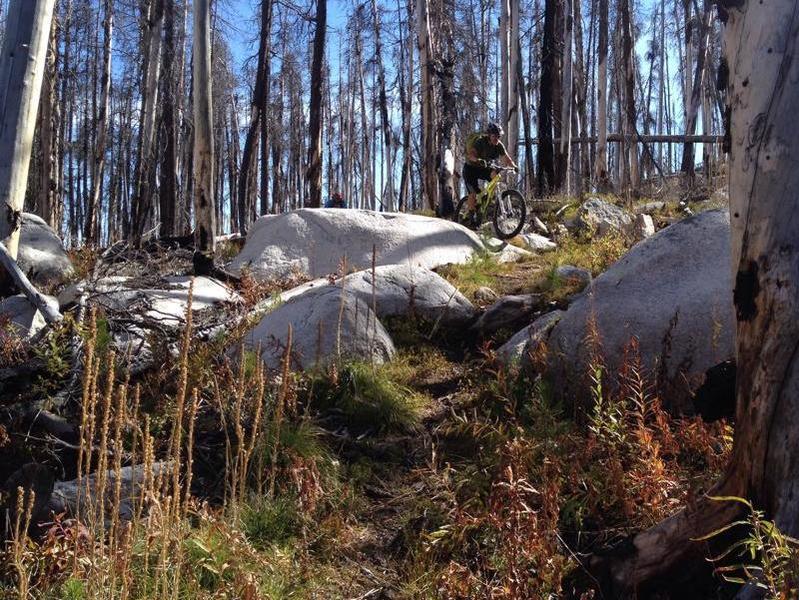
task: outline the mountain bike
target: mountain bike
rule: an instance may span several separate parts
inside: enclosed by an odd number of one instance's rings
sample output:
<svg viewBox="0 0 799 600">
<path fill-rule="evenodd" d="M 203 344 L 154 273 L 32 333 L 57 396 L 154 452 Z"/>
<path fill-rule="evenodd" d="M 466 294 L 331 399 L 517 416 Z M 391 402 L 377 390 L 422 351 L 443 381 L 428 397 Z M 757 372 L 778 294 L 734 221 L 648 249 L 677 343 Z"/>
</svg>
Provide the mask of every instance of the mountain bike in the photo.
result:
<svg viewBox="0 0 799 600">
<path fill-rule="evenodd" d="M 504 240 L 512 238 L 520 233 L 524 225 L 526 216 L 526 206 L 524 198 L 520 192 L 514 189 L 506 189 L 501 179 L 505 173 L 516 169 L 491 164 L 491 169 L 496 172 L 494 176 L 477 195 L 474 213 L 469 216 L 468 205 L 468 196 L 464 196 L 458 203 L 453 220 L 476 231 L 487 219 L 490 213 L 492 216 L 493 227 L 497 238 Z"/>
</svg>

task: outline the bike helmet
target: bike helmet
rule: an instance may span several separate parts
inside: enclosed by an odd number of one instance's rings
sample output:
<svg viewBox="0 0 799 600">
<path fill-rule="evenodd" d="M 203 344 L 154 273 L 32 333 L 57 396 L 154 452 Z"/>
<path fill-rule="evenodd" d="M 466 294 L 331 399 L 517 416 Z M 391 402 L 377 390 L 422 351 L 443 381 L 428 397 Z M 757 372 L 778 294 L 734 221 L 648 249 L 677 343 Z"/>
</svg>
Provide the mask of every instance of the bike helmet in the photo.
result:
<svg viewBox="0 0 799 600">
<path fill-rule="evenodd" d="M 501 137 L 504 133 L 503 129 L 500 124 L 495 123 L 491 123 L 486 127 L 486 132 L 490 135 L 496 135 Z"/>
</svg>

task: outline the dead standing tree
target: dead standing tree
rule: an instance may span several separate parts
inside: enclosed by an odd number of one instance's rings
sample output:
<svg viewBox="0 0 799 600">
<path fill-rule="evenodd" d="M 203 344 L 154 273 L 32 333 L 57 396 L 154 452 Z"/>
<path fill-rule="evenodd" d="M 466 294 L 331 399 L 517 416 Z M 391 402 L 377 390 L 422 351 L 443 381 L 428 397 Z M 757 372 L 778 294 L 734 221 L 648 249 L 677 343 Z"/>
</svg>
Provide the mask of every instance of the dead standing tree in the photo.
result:
<svg viewBox="0 0 799 600">
<path fill-rule="evenodd" d="M 269 104 L 271 65 L 270 57 L 273 13 L 273 0 L 262 0 L 261 5 L 261 18 L 256 78 L 251 107 L 251 120 L 243 148 L 241 166 L 238 178 L 238 206 L 239 230 L 245 234 L 249 224 L 256 216 L 255 196 L 257 176 L 256 162 L 258 154 L 260 133 L 262 181 L 262 195 L 266 194 L 268 183 L 267 169 L 269 146 L 269 127 L 267 111 Z M 262 215 L 266 213 L 263 197 L 261 208 Z M 277 196 L 273 192 L 273 203 L 277 203 Z"/>
<path fill-rule="evenodd" d="M 310 143 L 307 175 L 309 183 L 309 207 L 318 208 L 322 205 L 321 201 L 322 191 L 322 159 L 321 154 L 323 121 L 322 104 L 322 69 L 324 61 L 325 47 L 325 34 L 327 26 L 327 0 L 317 0 L 316 27 L 313 45 L 313 55 L 312 59 L 309 116 L 310 127 L 309 136 Z"/>
<path fill-rule="evenodd" d="M 544 196 L 554 192 L 559 188 L 560 184 L 556 170 L 556 162 L 554 141 L 556 130 L 555 105 L 559 67 L 557 47 L 557 25 L 561 10 L 559 0 L 546 0 L 544 12 L 544 27 L 542 45 L 542 64 L 540 76 L 538 143 L 538 196 Z"/>
<path fill-rule="evenodd" d="M 20 228 L 35 128 L 44 73 L 44 67 L 50 34 L 55 0 L 11 0 L 8 11 L 8 18 L 0 67 L 0 81 L 7 82 L 0 92 L 0 208 L 4 212 L 0 218 L 0 240 L 5 246 L 11 258 L 16 260 L 18 249 Z M 8 279 L 2 279 L 2 292 L 8 292 Z"/>
<path fill-rule="evenodd" d="M 214 193 L 214 160 L 211 59 L 210 0 L 194 0 L 193 83 L 194 142 L 193 159 L 193 170 L 194 176 L 193 199 L 195 214 L 195 247 L 194 262 L 195 274 L 208 274 L 214 271 L 213 265 L 215 249 L 216 215 Z"/>
<path fill-rule="evenodd" d="M 150 0 L 143 39 L 144 63 L 142 71 L 142 102 L 136 178 L 131 220 L 132 224 L 132 238 L 139 243 L 153 215 L 153 194 L 156 154 L 155 149 L 156 117 L 158 105 L 158 95 L 161 61 L 161 52 L 164 9 L 164 0 Z"/>
<path fill-rule="evenodd" d="M 709 40 L 712 29 L 711 25 L 712 5 L 711 0 L 704 0 L 704 11 L 700 27 L 695 71 L 693 77 L 693 82 L 690 87 L 691 93 L 687 101 L 687 112 L 685 126 L 685 136 L 695 135 L 700 102 L 703 94 L 705 73 L 707 69 Z M 693 179 L 694 173 L 694 146 L 692 142 L 686 141 L 684 147 L 681 168 L 682 172 L 687 175 L 689 179 Z M 689 73 L 685 76 L 690 80 L 691 74 Z"/>
<path fill-rule="evenodd" d="M 435 109 L 436 105 L 433 72 L 433 41 L 432 37 L 429 0 L 417 0 L 416 12 L 417 24 L 417 36 L 421 77 L 420 85 L 421 107 L 421 147 L 422 195 L 427 201 L 428 208 L 435 210 L 438 205 L 438 184 L 435 160 L 436 152 Z"/>
<path fill-rule="evenodd" d="M 101 87 L 101 96 L 97 121 L 97 138 L 92 167 L 92 193 L 87 208 L 87 214 L 84 226 L 84 237 L 88 244 L 100 244 L 100 209 L 102 184 L 104 174 L 109 122 L 109 111 L 111 88 L 113 18 L 113 0 L 104 0 L 104 16 L 103 69 Z"/>
<path fill-rule="evenodd" d="M 636 535 L 621 553 L 598 562 L 608 568 L 616 598 L 635 591 L 651 580 L 681 571 L 703 552 L 703 545 L 693 540 L 723 527 L 738 516 L 740 503 L 715 501 L 710 496 L 734 496 L 748 498 L 771 518 L 786 535 L 799 535 L 799 505 L 794 501 L 799 485 L 799 463 L 795 459 L 799 436 L 799 259 L 795 219 L 799 209 L 799 172 L 794 168 L 799 156 L 799 139 L 794 111 L 799 99 L 799 31 L 795 0 L 776 0 L 766 5 L 748 0 L 736 3 L 726 0 L 718 5 L 721 19 L 726 22 L 724 58 L 728 69 L 729 180 L 732 233 L 732 265 L 735 276 L 734 302 L 737 318 L 736 428 L 731 460 L 723 477 L 705 497 L 651 529 Z"/>
<path fill-rule="evenodd" d="M 609 25 L 608 4 L 609 0 L 599 0 L 599 19 L 598 46 L 597 51 L 598 55 L 597 92 L 597 129 L 598 141 L 596 150 L 595 171 L 596 185 L 600 191 L 606 191 L 610 185 L 608 169 L 607 138 L 608 131 L 607 122 L 607 72 Z"/>
</svg>

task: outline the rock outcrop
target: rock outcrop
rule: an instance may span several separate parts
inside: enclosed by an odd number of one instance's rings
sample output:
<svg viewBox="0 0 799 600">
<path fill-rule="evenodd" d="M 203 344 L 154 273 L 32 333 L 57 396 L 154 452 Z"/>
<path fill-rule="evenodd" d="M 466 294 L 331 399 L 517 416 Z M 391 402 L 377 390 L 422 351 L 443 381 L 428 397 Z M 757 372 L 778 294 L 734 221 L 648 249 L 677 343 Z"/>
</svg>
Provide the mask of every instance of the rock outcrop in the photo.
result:
<svg viewBox="0 0 799 600">
<path fill-rule="evenodd" d="M 343 289 L 356 296 L 368 306 L 374 309 L 379 318 L 402 316 L 417 317 L 449 327 L 456 327 L 469 323 L 474 319 L 476 310 L 469 300 L 451 284 L 437 273 L 425 268 L 406 265 L 386 265 L 375 268 L 373 279 L 372 269 L 356 272 L 334 282 L 323 278 L 306 283 L 286 291 L 279 296 L 278 301 L 284 302 L 301 295 L 312 289 L 332 288 Z M 259 309 L 267 309 L 275 304 L 275 300 L 267 300 Z"/>
<path fill-rule="evenodd" d="M 609 234 L 629 235 L 633 222 L 633 218 L 628 212 L 613 204 L 597 198 L 590 198 L 581 205 L 577 212 L 575 223 L 579 228 L 590 231 L 599 238 Z"/>
<path fill-rule="evenodd" d="M 53 229 L 49 227 L 43 219 L 36 215 L 23 212 L 17 261 L 22 270 L 35 285 L 58 283 L 62 282 L 72 275 L 73 267 L 61 240 Z"/>
<path fill-rule="evenodd" d="M 270 369 L 279 369 L 284 358 L 288 345 L 288 332 L 290 326 L 292 331 L 291 354 L 291 368 L 306 369 L 324 365 L 339 359 L 357 359 L 381 363 L 391 358 L 395 351 L 393 341 L 367 302 L 361 299 L 359 295 L 338 286 L 324 285 L 308 289 L 280 304 L 265 314 L 257 326 L 245 336 L 245 348 L 259 351 L 263 361 Z"/>
<path fill-rule="evenodd" d="M 628 253 L 592 282 L 583 295 L 576 299 L 554 327 L 547 339 L 550 375 L 563 384 L 563 390 L 581 394 L 579 373 L 585 373 L 590 351 L 586 339 L 590 327 L 596 330 L 610 377 L 618 371 L 624 360 L 625 351 L 632 337 L 637 338 L 642 364 L 661 389 L 664 401 L 677 410 L 691 410 L 689 400 L 694 392 L 704 381 L 706 373 L 710 368 L 734 357 L 735 318 L 732 300 L 733 283 L 730 262 L 730 224 L 728 211 L 712 210 L 681 221 L 662 230 L 632 248 Z"/>
<path fill-rule="evenodd" d="M 290 213 L 262 216 L 251 227 L 244 247 L 228 266 L 232 273 L 240 273 L 246 269 L 260 281 L 279 280 L 297 274 L 313 278 L 322 277 L 339 271 L 345 260 L 347 272 L 371 268 L 373 256 L 377 265 L 404 264 L 432 269 L 446 264 L 467 262 L 475 251 L 484 249 L 480 239 L 465 227 L 442 219 L 402 213 L 381 213 L 372 211 L 351 209 L 302 209 Z"/>
<path fill-rule="evenodd" d="M 11 333 L 25 339 L 29 339 L 36 335 L 46 324 L 44 317 L 25 296 L 20 294 L 0 300 L 0 336 Z"/>
</svg>

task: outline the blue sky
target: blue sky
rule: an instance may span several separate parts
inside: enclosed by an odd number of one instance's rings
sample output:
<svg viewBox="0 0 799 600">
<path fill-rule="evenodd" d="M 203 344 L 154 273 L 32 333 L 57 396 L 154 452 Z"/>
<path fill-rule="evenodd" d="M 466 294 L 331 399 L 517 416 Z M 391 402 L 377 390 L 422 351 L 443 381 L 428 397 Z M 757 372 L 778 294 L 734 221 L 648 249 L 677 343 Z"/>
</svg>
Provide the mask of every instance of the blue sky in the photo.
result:
<svg viewBox="0 0 799 600">
<path fill-rule="evenodd" d="M 256 53 L 257 47 L 250 45 L 250 41 L 257 38 L 257 31 L 254 20 L 258 14 L 260 0 L 228 0 L 230 4 L 230 24 L 239 31 L 240 35 L 231 35 L 228 41 L 239 68 L 243 65 L 246 58 Z M 333 29 L 341 29 L 346 20 L 347 7 L 350 2 L 339 0 L 328 0 L 328 28 Z M 301 5 L 308 0 L 297 0 L 297 4 Z"/>
</svg>

